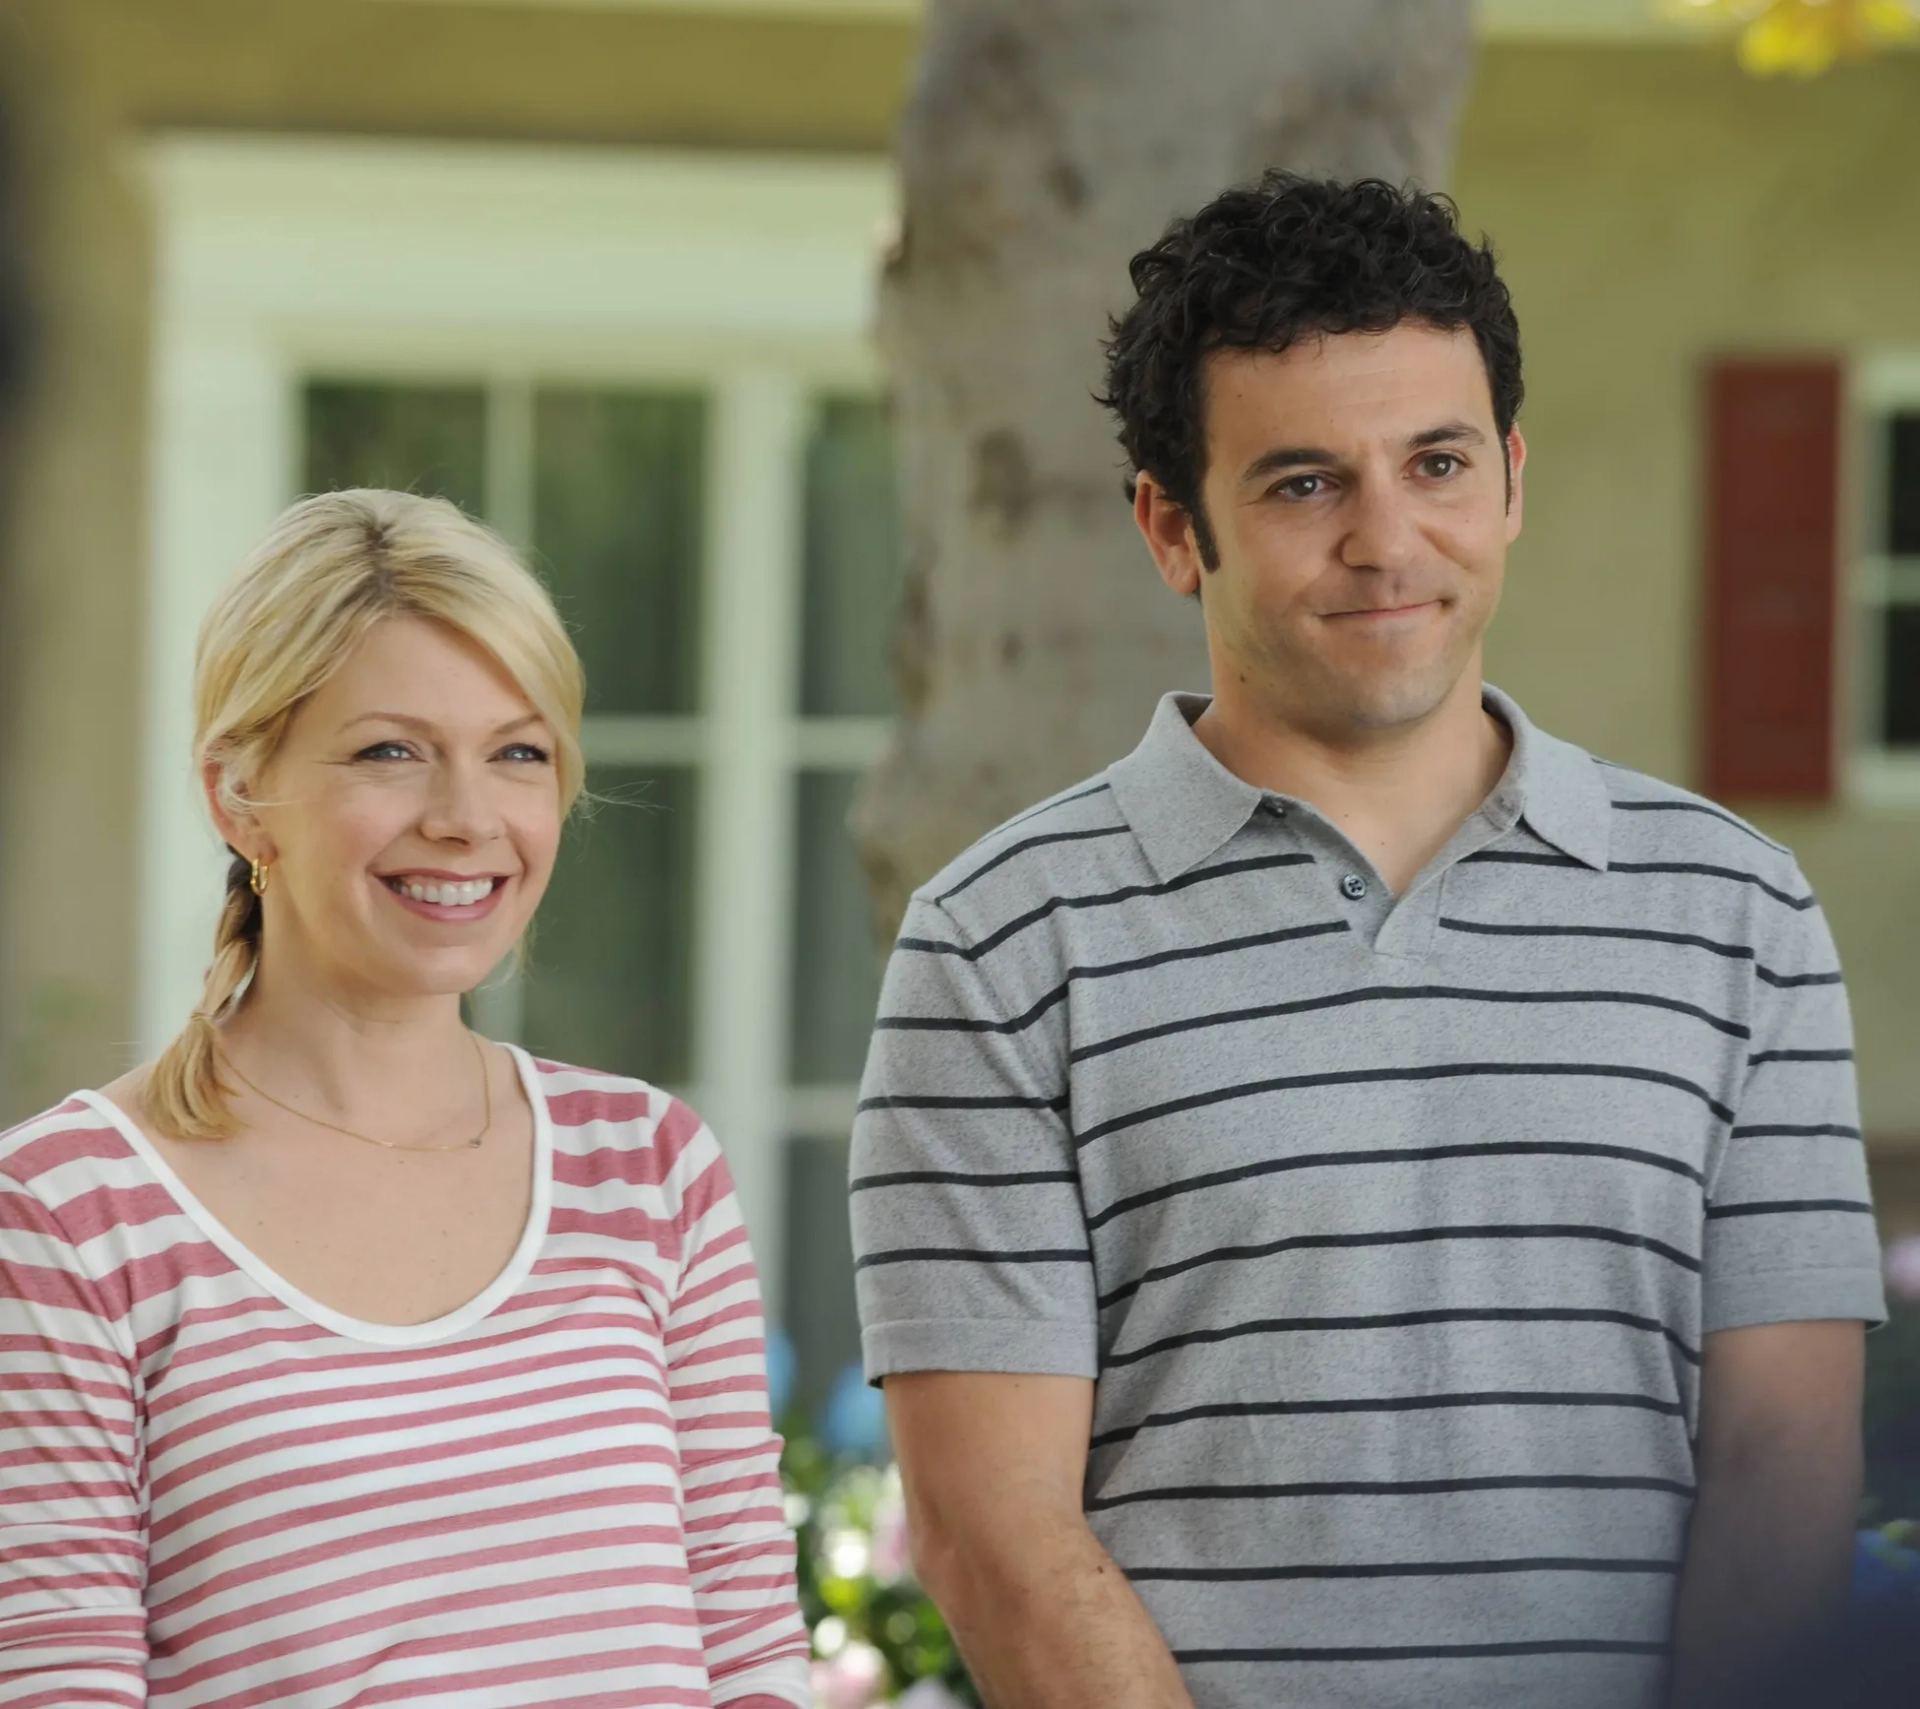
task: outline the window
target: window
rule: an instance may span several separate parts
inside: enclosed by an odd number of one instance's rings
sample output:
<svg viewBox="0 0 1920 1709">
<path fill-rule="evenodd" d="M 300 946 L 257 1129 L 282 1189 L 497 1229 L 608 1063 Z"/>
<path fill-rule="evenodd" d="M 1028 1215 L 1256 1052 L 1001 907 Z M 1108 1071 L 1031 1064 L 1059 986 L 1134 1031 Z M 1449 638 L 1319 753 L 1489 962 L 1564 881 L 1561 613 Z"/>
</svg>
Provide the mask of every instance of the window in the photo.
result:
<svg viewBox="0 0 1920 1709">
<path fill-rule="evenodd" d="M 302 389 L 303 488 L 388 486 L 445 496 L 524 543 L 573 632 L 587 671 L 588 807 L 570 827 L 524 971 L 503 970 L 473 1001 L 479 1026 L 545 1054 L 688 1089 L 697 1059 L 724 1057 L 724 1046 L 697 1050 L 700 881 L 725 865 L 702 849 L 707 704 L 730 685 L 703 681 L 703 625 L 755 620 L 753 612 L 708 599 L 703 523 L 712 412 L 699 389 L 594 388 L 516 380 L 428 384 L 314 377 Z M 788 758 L 790 800 L 785 1073 L 787 1284 L 806 1400 L 857 1354 L 845 1220 L 845 1136 L 877 995 L 878 964 L 864 886 L 846 828 L 862 767 L 876 754 L 893 701 L 885 654 L 900 565 L 889 427 L 871 398 L 828 394 L 809 399 L 796 479 L 802 498 L 792 693 L 778 747 Z M 760 957 L 770 977 L 782 957 Z"/>
<path fill-rule="evenodd" d="M 149 1050 L 173 1034 L 196 994 L 219 903 L 221 865 L 189 772 L 189 684 L 194 630 L 224 576 L 295 492 L 365 482 L 443 493 L 526 547 L 575 631 L 589 672 L 588 785 L 604 803 L 570 830 L 523 977 L 494 979 L 476 1002 L 487 1029 L 563 1057 L 639 1074 L 688 1095 L 713 1124 L 731 1163 L 776 1320 L 792 1327 L 810 1397 L 855 1353 L 844 1187 L 845 1147 L 879 968 L 844 814 L 890 728 L 885 643 L 899 570 L 890 454 L 867 337 L 878 234 L 894 198 L 886 163 L 337 139 L 171 136 L 148 150 L 157 237 L 151 565 L 138 1028 Z"/>
<path fill-rule="evenodd" d="M 1885 487 L 1882 507 L 1878 598 L 1880 631 L 1873 659 L 1877 681 L 1878 743 L 1888 751 L 1920 756 L 1920 409 L 1893 414 L 1885 423 L 1882 453 Z"/>
<path fill-rule="evenodd" d="M 1857 633 L 1860 750 L 1856 764 L 1857 788 L 1867 799 L 1904 807 L 1920 806 L 1920 362 L 1883 361 L 1864 368 L 1860 386 L 1865 402 L 1862 437 L 1865 513 L 1857 588 L 1860 620 Z"/>
</svg>

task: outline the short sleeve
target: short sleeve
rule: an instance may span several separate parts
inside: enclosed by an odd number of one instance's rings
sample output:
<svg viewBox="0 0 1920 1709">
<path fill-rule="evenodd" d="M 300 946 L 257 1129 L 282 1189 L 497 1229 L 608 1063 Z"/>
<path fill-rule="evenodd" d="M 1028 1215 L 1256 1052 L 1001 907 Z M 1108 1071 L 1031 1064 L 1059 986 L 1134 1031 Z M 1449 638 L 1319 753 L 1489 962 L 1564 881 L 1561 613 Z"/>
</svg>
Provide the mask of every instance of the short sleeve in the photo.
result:
<svg viewBox="0 0 1920 1709">
<path fill-rule="evenodd" d="M 146 1702 L 145 1508 L 134 1375 L 122 1327 L 81 1265 L 79 1251 L 36 1197 L 11 1181 L 0 1181 L 0 1704 L 137 1706 Z"/>
<path fill-rule="evenodd" d="M 1070 1125 L 1063 1022 L 1064 982 L 1018 1011 L 998 993 L 980 955 L 947 910 L 926 899 L 914 900 L 889 963 L 853 1132 L 851 1198 L 857 1287 L 868 1379 L 925 1369 L 1096 1377 L 1098 1372 L 1094 1276 Z"/>
<path fill-rule="evenodd" d="M 1851 1022 L 1837 955 L 1824 917 L 1797 872 L 1786 902 L 1765 899 L 1754 971 L 1756 996 L 1747 1070 L 1733 1126 L 1708 1188 L 1704 1258 L 1704 1327 L 1708 1332 L 1765 1323 L 1823 1319 L 1884 1320 L 1885 1308 L 1858 1106 Z"/>
</svg>

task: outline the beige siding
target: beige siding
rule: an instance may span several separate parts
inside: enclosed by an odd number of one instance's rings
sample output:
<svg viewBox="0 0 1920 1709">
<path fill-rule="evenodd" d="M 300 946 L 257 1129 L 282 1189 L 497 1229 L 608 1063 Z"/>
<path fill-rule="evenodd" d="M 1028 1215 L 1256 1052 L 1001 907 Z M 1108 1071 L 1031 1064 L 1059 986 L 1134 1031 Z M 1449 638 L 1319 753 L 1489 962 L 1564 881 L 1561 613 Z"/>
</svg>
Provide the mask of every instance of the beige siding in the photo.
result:
<svg viewBox="0 0 1920 1709">
<path fill-rule="evenodd" d="M 1507 48 L 1486 55 L 1464 127 L 1455 185 L 1469 223 L 1495 233 L 1521 314 L 1528 369 L 1528 520 L 1493 652 L 1492 672 L 1545 724 L 1620 761 L 1691 782 L 1698 677 L 1699 363 L 1728 348 L 1920 349 L 1920 179 L 1902 165 L 1920 154 L 1920 57 L 1903 55 L 1810 84 L 1752 81 L 1704 50 Z M 1754 810 L 1755 819 L 1797 849 L 1831 916 L 1854 991 L 1868 1132 L 1883 1152 L 1920 1145 L 1920 816 L 1848 811 L 1785 814 Z M 1887 1189 L 1920 1200 L 1920 1180 L 1903 1187 L 1889 1167 Z"/>
<path fill-rule="evenodd" d="M 143 130 L 176 127 L 868 152 L 885 150 L 911 68 L 912 34 L 900 25 L 616 11 L 371 4 L 364 0 L 9 0 L 0 28 L 7 97 L 26 146 L 42 324 L 38 375 L 12 473 L 15 495 L 7 548 L 0 759 L 0 1124 L 122 1068 L 130 1032 L 143 538 L 147 235 L 128 152 Z"/>
<path fill-rule="evenodd" d="M 867 151 L 885 148 L 911 72 L 912 31 L 883 23 L 812 23 L 617 11 L 371 4 L 364 0 L 12 0 L 6 57 L 30 155 L 45 333 L 36 395 L 14 468 L 0 812 L 0 1120 L 117 1069 L 128 1030 L 142 538 L 146 237 L 125 147 L 144 128 L 173 126 Z M 1544 723 L 1611 756 L 1685 781 L 1690 775 L 1696 674 L 1697 364 L 1708 352 L 1740 346 L 1920 346 L 1920 55 L 1806 84 L 1753 84 L 1704 50 L 1503 45 L 1486 52 L 1464 128 L 1456 184 L 1469 221 L 1497 234 L 1527 333 L 1530 519 L 1495 648 L 1494 672 Z M 1798 848 L 1833 917 L 1856 993 L 1868 1122 L 1880 1148 L 1920 1147 L 1920 818 L 1840 812 L 1761 819 Z M 1882 1185 L 1920 1220 L 1920 1149 Z"/>
</svg>

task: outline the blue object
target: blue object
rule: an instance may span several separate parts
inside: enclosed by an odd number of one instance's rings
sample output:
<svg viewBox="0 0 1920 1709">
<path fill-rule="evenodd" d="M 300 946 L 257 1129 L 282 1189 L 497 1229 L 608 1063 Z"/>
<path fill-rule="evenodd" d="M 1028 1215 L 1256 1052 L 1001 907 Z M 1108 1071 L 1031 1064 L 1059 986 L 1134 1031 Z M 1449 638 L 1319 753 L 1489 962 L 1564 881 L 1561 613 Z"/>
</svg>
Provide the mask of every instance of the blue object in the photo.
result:
<svg viewBox="0 0 1920 1709">
<path fill-rule="evenodd" d="M 884 1400 L 879 1390 L 867 1384 L 859 1364 L 851 1364 L 837 1375 L 820 1418 L 820 1435 L 825 1446 L 836 1455 L 850 1455 L 873 1460 L 885 1458 L 888 1446 Z"/>
<path fill-rule="evenodd" d="M 1920 1606 L 1920 1552 L 1901 1545 L 1878 1531 L 1863 1531 L 1857 1534 L 1854 1562 L 1853 1597 L 1854 1606 L 1872 1613 Z"/>
<path fill-rule="evenodd" d="M 792 1399 L 796 1374 L 797 1360 L 791 1339 L 783 1329 L 775 1328 L 768 1336 L 766 1342 L 766 1364 L 770 1415 L 777 1423 L 785 1413 Z"/>
</svg>

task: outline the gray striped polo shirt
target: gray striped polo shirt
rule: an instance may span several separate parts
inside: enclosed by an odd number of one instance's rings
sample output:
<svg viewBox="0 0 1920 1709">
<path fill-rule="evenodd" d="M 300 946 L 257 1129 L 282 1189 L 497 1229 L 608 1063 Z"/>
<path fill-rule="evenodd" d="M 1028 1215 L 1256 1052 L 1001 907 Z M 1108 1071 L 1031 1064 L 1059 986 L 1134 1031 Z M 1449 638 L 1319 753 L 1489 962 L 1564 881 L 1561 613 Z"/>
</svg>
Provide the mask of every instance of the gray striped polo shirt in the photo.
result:
<svg viewBox="0 0 1920 1709">
<path fill-rule="evenodd" d="M 1065 1374 L 1097 1380 L 1084 1509 L 1168 1639 L 1199 1709 L 1329 1705 L 1618 1709 L 1657 1702 L 1695 1475 L 1692 1441 L 1703 1334 L 1778 1320 L 1878 1317 L 1883 1310 L 1841 977 L 1825 922 L 1790 854 L 1714 805 L 1548 737 L 1490 689 L 1516 741 L 1499 788 L 1401 897 L 1393 896 L 1354 844 L 1305 802 L 1263 793 L 1221 768 L 1190 730 L 1205 700 L 1170 695 L 1133 755 L 994 832 L 916 894 L 891 961 L 853 1137 L 853 1223 L 868 1375 L 937 1369 Z"/>
</svg>

